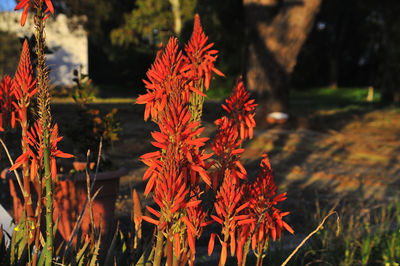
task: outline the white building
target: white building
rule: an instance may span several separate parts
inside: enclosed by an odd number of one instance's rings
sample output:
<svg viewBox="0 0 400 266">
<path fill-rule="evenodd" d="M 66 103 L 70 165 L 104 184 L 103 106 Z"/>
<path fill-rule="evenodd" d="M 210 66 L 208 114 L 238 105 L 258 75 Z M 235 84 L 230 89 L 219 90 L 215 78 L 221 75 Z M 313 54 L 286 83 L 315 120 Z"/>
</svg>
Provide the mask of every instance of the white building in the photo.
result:
<svg viewBox="0 0 400 266">
<path fill-rule="evenodd" d="M 52 85 L 59 86 L 69 86 L 73 85 L 73 70 L 82 66 L 82 73 L 88 73 L 88 43 L 87 34 L 83 27 L 84 17 L 67 18 L 64 14 L 60 14 L 55 17 L 50 16 L 46 21 L 46 44 L 51 53 L 47 55 L 47 64 L 51 71 L 50 76 Z M 21 12 L 0 12 L 0 31 L 4 31 L 14 33 L 21 38 L 25 37 L 29 38 L 34 35 L 33 15 L 28 16 L 26 23 L 23 28 L 20 23 Z"/>
</svg>

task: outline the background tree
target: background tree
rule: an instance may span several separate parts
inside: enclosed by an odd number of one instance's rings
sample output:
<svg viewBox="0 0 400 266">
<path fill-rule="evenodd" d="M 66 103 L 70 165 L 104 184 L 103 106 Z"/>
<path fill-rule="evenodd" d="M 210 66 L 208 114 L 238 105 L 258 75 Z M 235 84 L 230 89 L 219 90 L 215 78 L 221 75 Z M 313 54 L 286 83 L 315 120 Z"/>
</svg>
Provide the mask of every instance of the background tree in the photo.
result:
<svg viewBox="0 0 400 266">
<path fill-rule="evenodd" d="M 294 1 L 274 0 L 244 0 L 244 7 L 246 22 L 247 43 L 246 65 L 246 79 L 247 87 L 262 100 L 263 110 L 268 111 L 283 111 L 288 108 L 289 96 L 290 78 L 296 64 L 299 52 L 314 24 L 314 20 L 321 4 L 321 0 Z"/>
</svg>

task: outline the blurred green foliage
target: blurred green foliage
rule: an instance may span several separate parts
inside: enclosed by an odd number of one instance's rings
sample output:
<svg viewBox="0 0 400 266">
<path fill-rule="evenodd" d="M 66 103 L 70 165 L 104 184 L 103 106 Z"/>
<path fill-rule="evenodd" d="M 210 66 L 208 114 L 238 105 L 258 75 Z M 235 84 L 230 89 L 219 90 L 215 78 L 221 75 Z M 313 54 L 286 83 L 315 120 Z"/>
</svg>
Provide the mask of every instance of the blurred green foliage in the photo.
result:
<svg viewBox="0 0 400 266">
<path fill-rule="evenodd" d="M 137 0 L 137 8 L 133 9 L 131 13 L 126 15 L 124 23 L 121 28 L 114 29 L 111 33 L 111 37 L 112 43 L 120 46 L 124 45 L 127 46 L 130 44 L 138 44 L 145 41 L 154 46 L 156 37 L 158 34 L 159 39 L 164 42 L 168 39 L 168 37 L 173 35 L 173 22 L 172 13 L 169 11 L 170 7 L 168 1 L 150 0 Z"/>
<path fill-rule="evenodd" d="M 125 15 L 123 25 L 111 32 L 111 39 L 113 44 L 127 46 L 131 44 L 147 43 L 148 44 L 154 46 L 159 42 L 166 43 L 170 37 L 175 35 L 174 30 L 174 21 L 170 3 L 164 0 L 136 0 L 136 7 L 129 13 Z M 185 24 L 192 20 L 194 15 L 194 9 L 198 0 L 186 0 L 181 2 L 181 7 L 182 23 Z"/>
</svg>

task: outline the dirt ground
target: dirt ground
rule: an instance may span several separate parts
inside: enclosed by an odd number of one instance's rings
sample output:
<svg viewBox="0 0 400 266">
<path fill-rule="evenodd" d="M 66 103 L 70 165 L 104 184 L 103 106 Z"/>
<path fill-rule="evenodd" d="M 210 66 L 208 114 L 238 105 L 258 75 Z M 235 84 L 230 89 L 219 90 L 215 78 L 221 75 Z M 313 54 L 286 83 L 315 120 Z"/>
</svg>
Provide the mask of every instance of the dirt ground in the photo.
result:
<svg viewBox="0 0 400 266">
<path fill-rule="evenodd" d="M 396 109 L 385 108 L 381 109 L 376 109 L 365 110 L 334 110 L 310 112 L 292 117 L 286 124 L 275 126 L 268 125 L 259 118 L 253 139 L 245 143 L 245 152 L 242 157 L 244 164 L 250 175 L 256 175 L 259 162 L 263 153 L 268 153 L 275 173 L 275 179 L 280 185 L 280 191 L 288 191 L 289 198 L 292 192 L 307 189 L 327 192 L 339 195 L 350 193 L 357 193 L 358 197 L 372 198 L 379 199 L 392 196 L 399 188 L 400 184 L 400 112 Z M 154 149 L 150 143 L 151 139 L 150 132 L 158 128 L 151 122 L 144 122 L 143 117 L 144 107 L 128 103 L 121 104 L 102 104 L 98 107 L 104 110 L 110 110 L 114 107 L 119 108 L 118 117 L 121 122 L 120 140 L 116 143 L 114 149 L 108 152 L 112 161 L 128 170 L 128 174 L 121 178 L 120 187 L 121 199 L 129 205 L 130 192 L 133 187 L 142 192 L 145 184 L 142 180 L 142 176 L 146 168 L 139 160 L 139 156 Z M 204 135 L 212 137 L 215 131 L 214 121 L 221 113 L 220 102 L 214 101 L 209 101 L 205 104 L 203 117 L 205 129 Z M 61 129 L 71 123 L 71 112 L 72 104 L 59 104 L 54 106 L 54 116 L 60 124 Z M 127 208 L 120 206 L 122 210 Z"/>
</svg>

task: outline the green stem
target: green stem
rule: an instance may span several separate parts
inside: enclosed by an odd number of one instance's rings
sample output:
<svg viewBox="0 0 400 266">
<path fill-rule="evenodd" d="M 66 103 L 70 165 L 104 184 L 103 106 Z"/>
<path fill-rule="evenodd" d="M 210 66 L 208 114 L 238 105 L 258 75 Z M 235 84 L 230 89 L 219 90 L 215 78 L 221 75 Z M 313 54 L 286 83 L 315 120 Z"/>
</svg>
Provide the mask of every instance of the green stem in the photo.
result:
<svg viewBox="0 0 400 266">
<path fill-rule="evenodd" d="M 163 232 L 159 229 L 157 229 L 157 239 L 155 248 L 155 252 L 153 265 L 155 266 L 159 266 L 161 263 L 162 256 L 163 252 L 163 247 L 164 237 Z"/>
<path fill-rule="evenodd" d="M 45 147 L 43 156 L 44 158 L 44 166 L 45 170 L 44 177 L 46 181 L 46 235 L 47 233 L 46 240 L 46 244 L 47 250 L 45 250 L 46 257 L 45 264 L 47 266 L 52 265 L 53 251 L 53 202 L 52 187 L 52 183 L 50 165 L 50 152 L 48 147 Z M 48 137 L 47 140 L 48 143 Z"/>
</svg>

